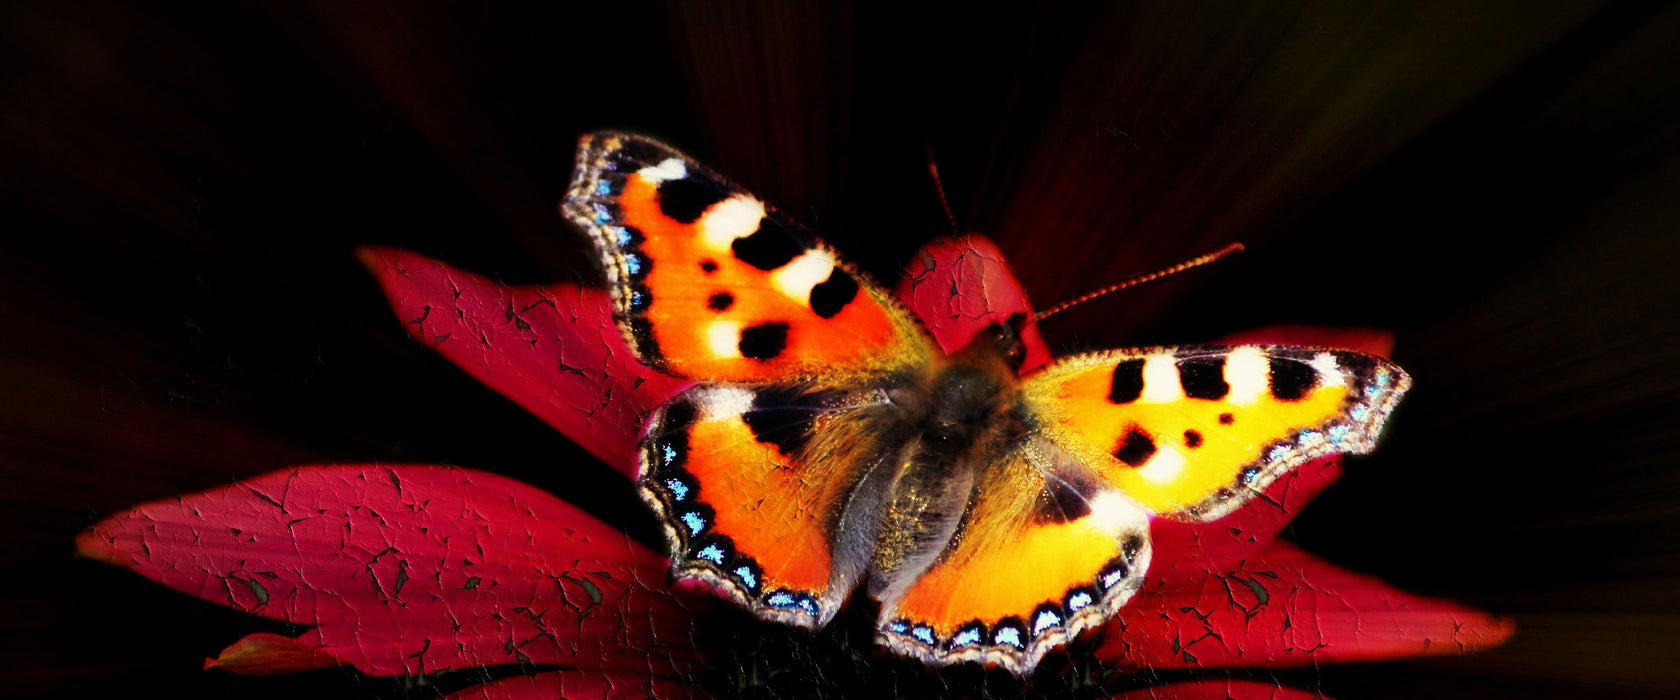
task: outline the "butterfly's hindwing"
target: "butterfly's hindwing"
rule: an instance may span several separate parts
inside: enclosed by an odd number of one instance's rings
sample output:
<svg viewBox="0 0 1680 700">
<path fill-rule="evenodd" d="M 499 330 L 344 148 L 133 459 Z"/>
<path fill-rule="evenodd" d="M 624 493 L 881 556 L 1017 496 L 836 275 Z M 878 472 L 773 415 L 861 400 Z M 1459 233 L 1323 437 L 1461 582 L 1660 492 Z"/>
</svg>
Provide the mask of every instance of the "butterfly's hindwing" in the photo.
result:
<svg viewBox="0 0 1680 700">
<path fill-rule="evenodd" d="M 826 623 L 861 578 L 868 559 L 856 552 L 871 546 L 874 533 L 867 518 L 848 517 L 848 512 L 875 507 L 866 495 L 882 491 L 886 485 L 866 479 L 891 449 L 890 427 L 879 424 L 877 392 L 804 384 L 755 386 L 715 385 L 692 388 L 656 412 L 643 446 L 640 484 L 643 495 L 661 517 L 673 552 L 673 574 L 707 581 L 767 619 L 814 628 Z"/>
<path fill-rule="evenodd" d="M 1032 669 L 1044 654 L 1108 618 L 1140 587 L 1151 557 L 1147 512 L 1059 449 L 1041 439 L 1029 438 L 1006 450 L 984 468 L 954 537 L 930 565 L 905 577 L 882 593 L 883 607 L 879 637 L 888 647 L 938 666 L 973 660 L 1000 665 L 1020 675 Z"/>
</svg>

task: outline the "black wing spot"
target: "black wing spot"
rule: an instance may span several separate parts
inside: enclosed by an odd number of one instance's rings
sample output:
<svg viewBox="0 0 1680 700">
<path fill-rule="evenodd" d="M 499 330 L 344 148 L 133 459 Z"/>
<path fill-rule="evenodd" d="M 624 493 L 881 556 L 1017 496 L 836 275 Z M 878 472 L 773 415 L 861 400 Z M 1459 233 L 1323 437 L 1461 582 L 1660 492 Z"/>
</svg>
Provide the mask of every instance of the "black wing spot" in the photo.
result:
<svg viewBox="0 0 1680 700">
<path fill-rule="evenodd" d="M 706 260 L 700 263 L 700 268 L 708 274 L 716 272 L 718 269 L 718 264 L 712 260 Z"/>
<path fill-rule="evenodd" d="M 703 215 L 713 205 L 728 198 L 728 191 L 694 177 L 664 181 L 658 187 L 657 198 L 660 209 L 665 216 L 683 224 L 691 224 Z"/>
<path fill-rule="evenodd" d="M 759 228 L 750 235 L 734 240 L 731 247 L 736 258 L 760 270 L 769 271 L 782 267 L 811 247 L 808 242 L 795 235 L 793 231 L 768 215 L 759 221 Z"/>
<path fill-rule="evenodd" d="M 663 356 L 654 337 L 652 323 L 644 316 L 637 315 L 629 318 L 627 323 L 632 337 L 635 343 L 635 349 L 642 359 L 663 366 Z M 646 298 L 645 293 L 642 298 Z"/>
<path fill-rule="evenodd" d="M 1284 401 L 1298 401 L 1311 392 L 1318 384 L 1318 373 L 1313 367 L 1304 363 L 1274 357 L 1270 363 L 1269 376 L 1270 391 L 1275 398 Z"/>
<path fill-rule="evenodd" d="M 809 441 L 816 422 L 835 402 L 840 395 L 838 391 L 801 391 L 798 387 L 772 386 L 760 390 L 754 398 L 749 410 L 742 415 L 742 420 L 752 431 L 757 441 L 775 445 L 778 451 L 790 457 L 798 455 Z"/>
<path fill-rule="evenodd" d="M 1119 404 L 1129 403 L 1138 399 L 1144 387 L 1143 373 L 1145 362 L 1145 358 L 1135 358 L 1122 361 L 1115 366 L 1111 383 L 1111 392 L 1108 398 L 1112 403 Z"/>
<path fill-rule="evenodd" d="M 1142 467 L 1157 451 L 1156 445 L 1153 439 L 1137 427 L 1133 426 L 1127 432 L 1114 452 L 1114 456 L 1122 462 L 1133 467 Z"/>
<path fill-rule="evenodd" d="M 1040 493 L 1035 514 L 1034 521 L 1040 523 L 1060 523 L 1077 521 L 1092 513 L 1088 501 L 1096 489 L 1072 479 L 1051 479 Z"/>
<path fill-rule="evenodd" d="M 671 405 L 665 411 L 661 421 L 658 438 L 653 442 L 648 459 L 655 466 L 654 473 L 683 469 L 688 459 L 689 449 L 688 435 L 698 416 L 695 405 L 688 401 L 680 401 Z"/>
<path fill-rule="evenodd" d="M 609 158 L 619 171 L 634 171 L 650 165 L 656 164 L 674 156 L 671 152 L 651 142 L 634 138 L 621 140 L 617 150 L 611 152 Z"/>
<path fill-rule="evenodd" d="M 1219 424 L 1228 425 L 1234 423 L 1234 416 L 1230 413 L 1221 413 L 1218 417 Z"/>
<path fill-rule="evenodd" d="M 1230 388 L 1223 375 L 1226 359 L 1223 355 L 1215 357 L 1192 357 L 1178 360 L 1177 365 L 1181 385 L 1187 398 L 1215 400 L 1223 398 L 1229 393 Z"/>
<path fill-rule="evenodd" d="M 1203 437 L 1200 432 L 1193 430 L 1186 430 L 1184 434 L 1184 440 L 1187 447 L 1192 448 L 1197 448 L 1201 446 L 1203 442 Z"/>
<path fill-rule="evenodd" d="M 761 323 L 744 329 L 741 333 L 738 347 L 742 356 L 753 360 L 766 361 L 779 357 L 786 348 L 790 325 L 782 322 Z"/>
<path fill-rule="evenodd" d="M 733 296 L 726 292 L 720 292 L 711 296 L 708 300 L 708 307 L 719 312 L 729 309 L 733 304 L 735 300 Z"/>
<path fill-rule="evenodd" d="M 1122 555 L 1127 563 L 1135 562 L 1143 547 L 1143 539 L 1139 536 L 1134 534 L 1127 537 L 1124 542 L 1122 548 Z"/>
<path fill-rule="evenodd" d="M 851 275 L 837 266 L 827 280 L 813 287 L 809 296 L 810 306 L 816 314 L 825 319 L 832 318 L 847 306 L 856 296 L 860 287 Z"/>
</svg>

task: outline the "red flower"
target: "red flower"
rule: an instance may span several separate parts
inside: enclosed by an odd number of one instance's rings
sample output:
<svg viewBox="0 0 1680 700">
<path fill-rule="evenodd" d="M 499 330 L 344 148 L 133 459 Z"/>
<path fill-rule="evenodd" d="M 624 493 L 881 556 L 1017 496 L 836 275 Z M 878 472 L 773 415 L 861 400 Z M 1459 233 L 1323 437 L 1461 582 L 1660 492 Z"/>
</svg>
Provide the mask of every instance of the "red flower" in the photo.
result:
<svg viewBox="0 0 1680 700">
<path fill-rule="evenodd" d="M 80 550 L 191 595 L 310 628 L 297 637 L 257 632 L 238 641 L 205 666 L 240 673 L 281 673 L 345 664 L 372 675 L 416 674 L 513 664 L 560 669 L 502 678 L 459 692 L 460 697 L 602 697 L 700 695 L 687 683 L 704 667 L 695 616 L 712 599 L 668 584 L 666 558 L 550 494 L 505 477 L 453 467 L 365 464 L 297 467 L 235 485 L 136 507 L 82 532 Z M 1412 596 L 1320 560 L 1274 537 L 1302 506 L 1340 475 L 1338 458 L 1307 464 L 1239 512 L 1210 524 L 1153 523 L 1155 554 L 1147 585 L 1093 641 L 1072 652 L 1091 659 L 1082 672 L 1107 689 L 1164 672 L 1319 664 L 1468 651 L 1499 644 L 1513 632 L 1510 622 L 1456 604 Z M 613 323 L 606 292 L 569 284 L 511 288 L 412 253 L 369 248 L 363 254 L 411 334 L 633 478 L 635 445 L 647 412 L 688 385 L 636 363 Z M 907 271 L 897 291 L 945 349 L 954 351 L 985 325 L 1031 308 L 993 243 L 969 236 L 930 243 Z M 1220 679 L 1174 683 L 1124 692 L 1123 698 L 1294 698 L 1314 695 L 1269 683 Z M 1228 341 L 1334 345 L 1387 355 L 1393 338 L 1379 331 L 1275 327 L 1227 337 Z M 1029 371 L 1051 359 L 1035 325 L 1025 330 Z"/>
</svg>

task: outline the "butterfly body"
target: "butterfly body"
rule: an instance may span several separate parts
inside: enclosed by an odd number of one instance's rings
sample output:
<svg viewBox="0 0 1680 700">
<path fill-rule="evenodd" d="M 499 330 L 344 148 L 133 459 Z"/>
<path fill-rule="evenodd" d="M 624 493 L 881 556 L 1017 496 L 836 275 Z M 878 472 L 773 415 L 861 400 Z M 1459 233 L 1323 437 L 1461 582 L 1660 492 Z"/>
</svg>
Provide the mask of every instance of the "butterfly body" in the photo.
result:
<svg viewBox="0 0 1680 700">
<path fill-rule="evenodd" d="M 701 579 L 765 619 L 812 628 L 825 625 L 859 584 L 881 603 L 880 640 L 894 650 L 937 665 L 978 660 L 1025 674 L 1049 651 L 1110 616 L 1139 588 L 1150 564 L 1150 519 L 1217 520 L 1296 465 L 1333 452 L 1366 452 L 1410 380 L 1382 358 L 1333 349 L 1268 346 L 1148 348 L 1074 356 L 1022 376 L 1025 315 L 993 324 L 947 355 L 896 300 L 812 236 L 751 195 L 662 144 L 636 136 L 606 133 L 585 136 L 565 213 L 592 236 L 607 270 L 620 328 L 641 361 L 698 382 L 650 415 L 641 453 L 641 492 L 665 526 L 676 576 Z"/>
</svg>

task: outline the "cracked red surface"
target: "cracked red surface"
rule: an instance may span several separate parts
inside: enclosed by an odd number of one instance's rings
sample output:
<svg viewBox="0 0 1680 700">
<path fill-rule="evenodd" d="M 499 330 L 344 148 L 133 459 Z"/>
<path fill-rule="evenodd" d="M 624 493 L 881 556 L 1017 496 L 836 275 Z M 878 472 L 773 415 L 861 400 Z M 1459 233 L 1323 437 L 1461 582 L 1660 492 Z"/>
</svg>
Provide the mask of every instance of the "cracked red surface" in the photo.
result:
<svg viewBox="0 0 1680 700">
<path fill-rule="evenodd" d="M 1320 694 L 1270 683 L 1232 680 L 1198 680 L 1148 688 L 1121 693 L 1112 697 L 1118 700 L 1306 700 L 1325 697 Z"/>
<path fill-rule="evenodd" d="M 637 362 L 612 318 L 608 292 L 575 284 L 511 287 L 408 251 L 366 246 L 357 252 L 383 287 L 394 311 L 409 333 L 481 381 L 539 417 L 604 461 L 634 478 L 636 442 L 647 413 L 692 383 L 660 373 Z"/>
<path fill-rule="evenodd" d="M 544 491 L 497 475 L 450 467 L 407 465 L 332 465 L 291 468 L 230 486 L 144 505 L 103 521 L 81 534 L 77 543 L 84 554 L 127 567 L 170 588 L 269 618 L 313 627 L 288 644 L 277 644 L 276 635 L 258 634 L 230 647 L 214 665 L 237 671 L 282 669 L 310 649 L 374 675 L 409 674 L 501 664 L 532 663 L 661 676 L 691 672 L 699 661 L 691 640 L 692 610 L 667 587 L 665 558 Z"/>
<path fill-rule="evenodd" d="M 659 698 L 663 700 L 683 700 L 710 696 L 689 685 L 669 680 L 621 674 L 606 674 L 590 675 L 561 671 L 551 671 L 522 676 L 510 677 L 474 686 L 445 696 L 445 700 L 610 700 L 620 698 Z"/>
<path fill-rule="evenodd" d="M 1283 541 L 1275 541 L 1262 552 L 1229 571 L 1182 583 L 1149 582 L 1100 633 L 1099 655 L 1126 671 L 1327 664 L 1416 656 L 1458 654 L 1499 644 L 1513 632 L 1512 622 L 1454 603 L 1412 595 L 1395 589 L 1374 578 L 1351 572 L 1323 561 Z"/>
</svg>

